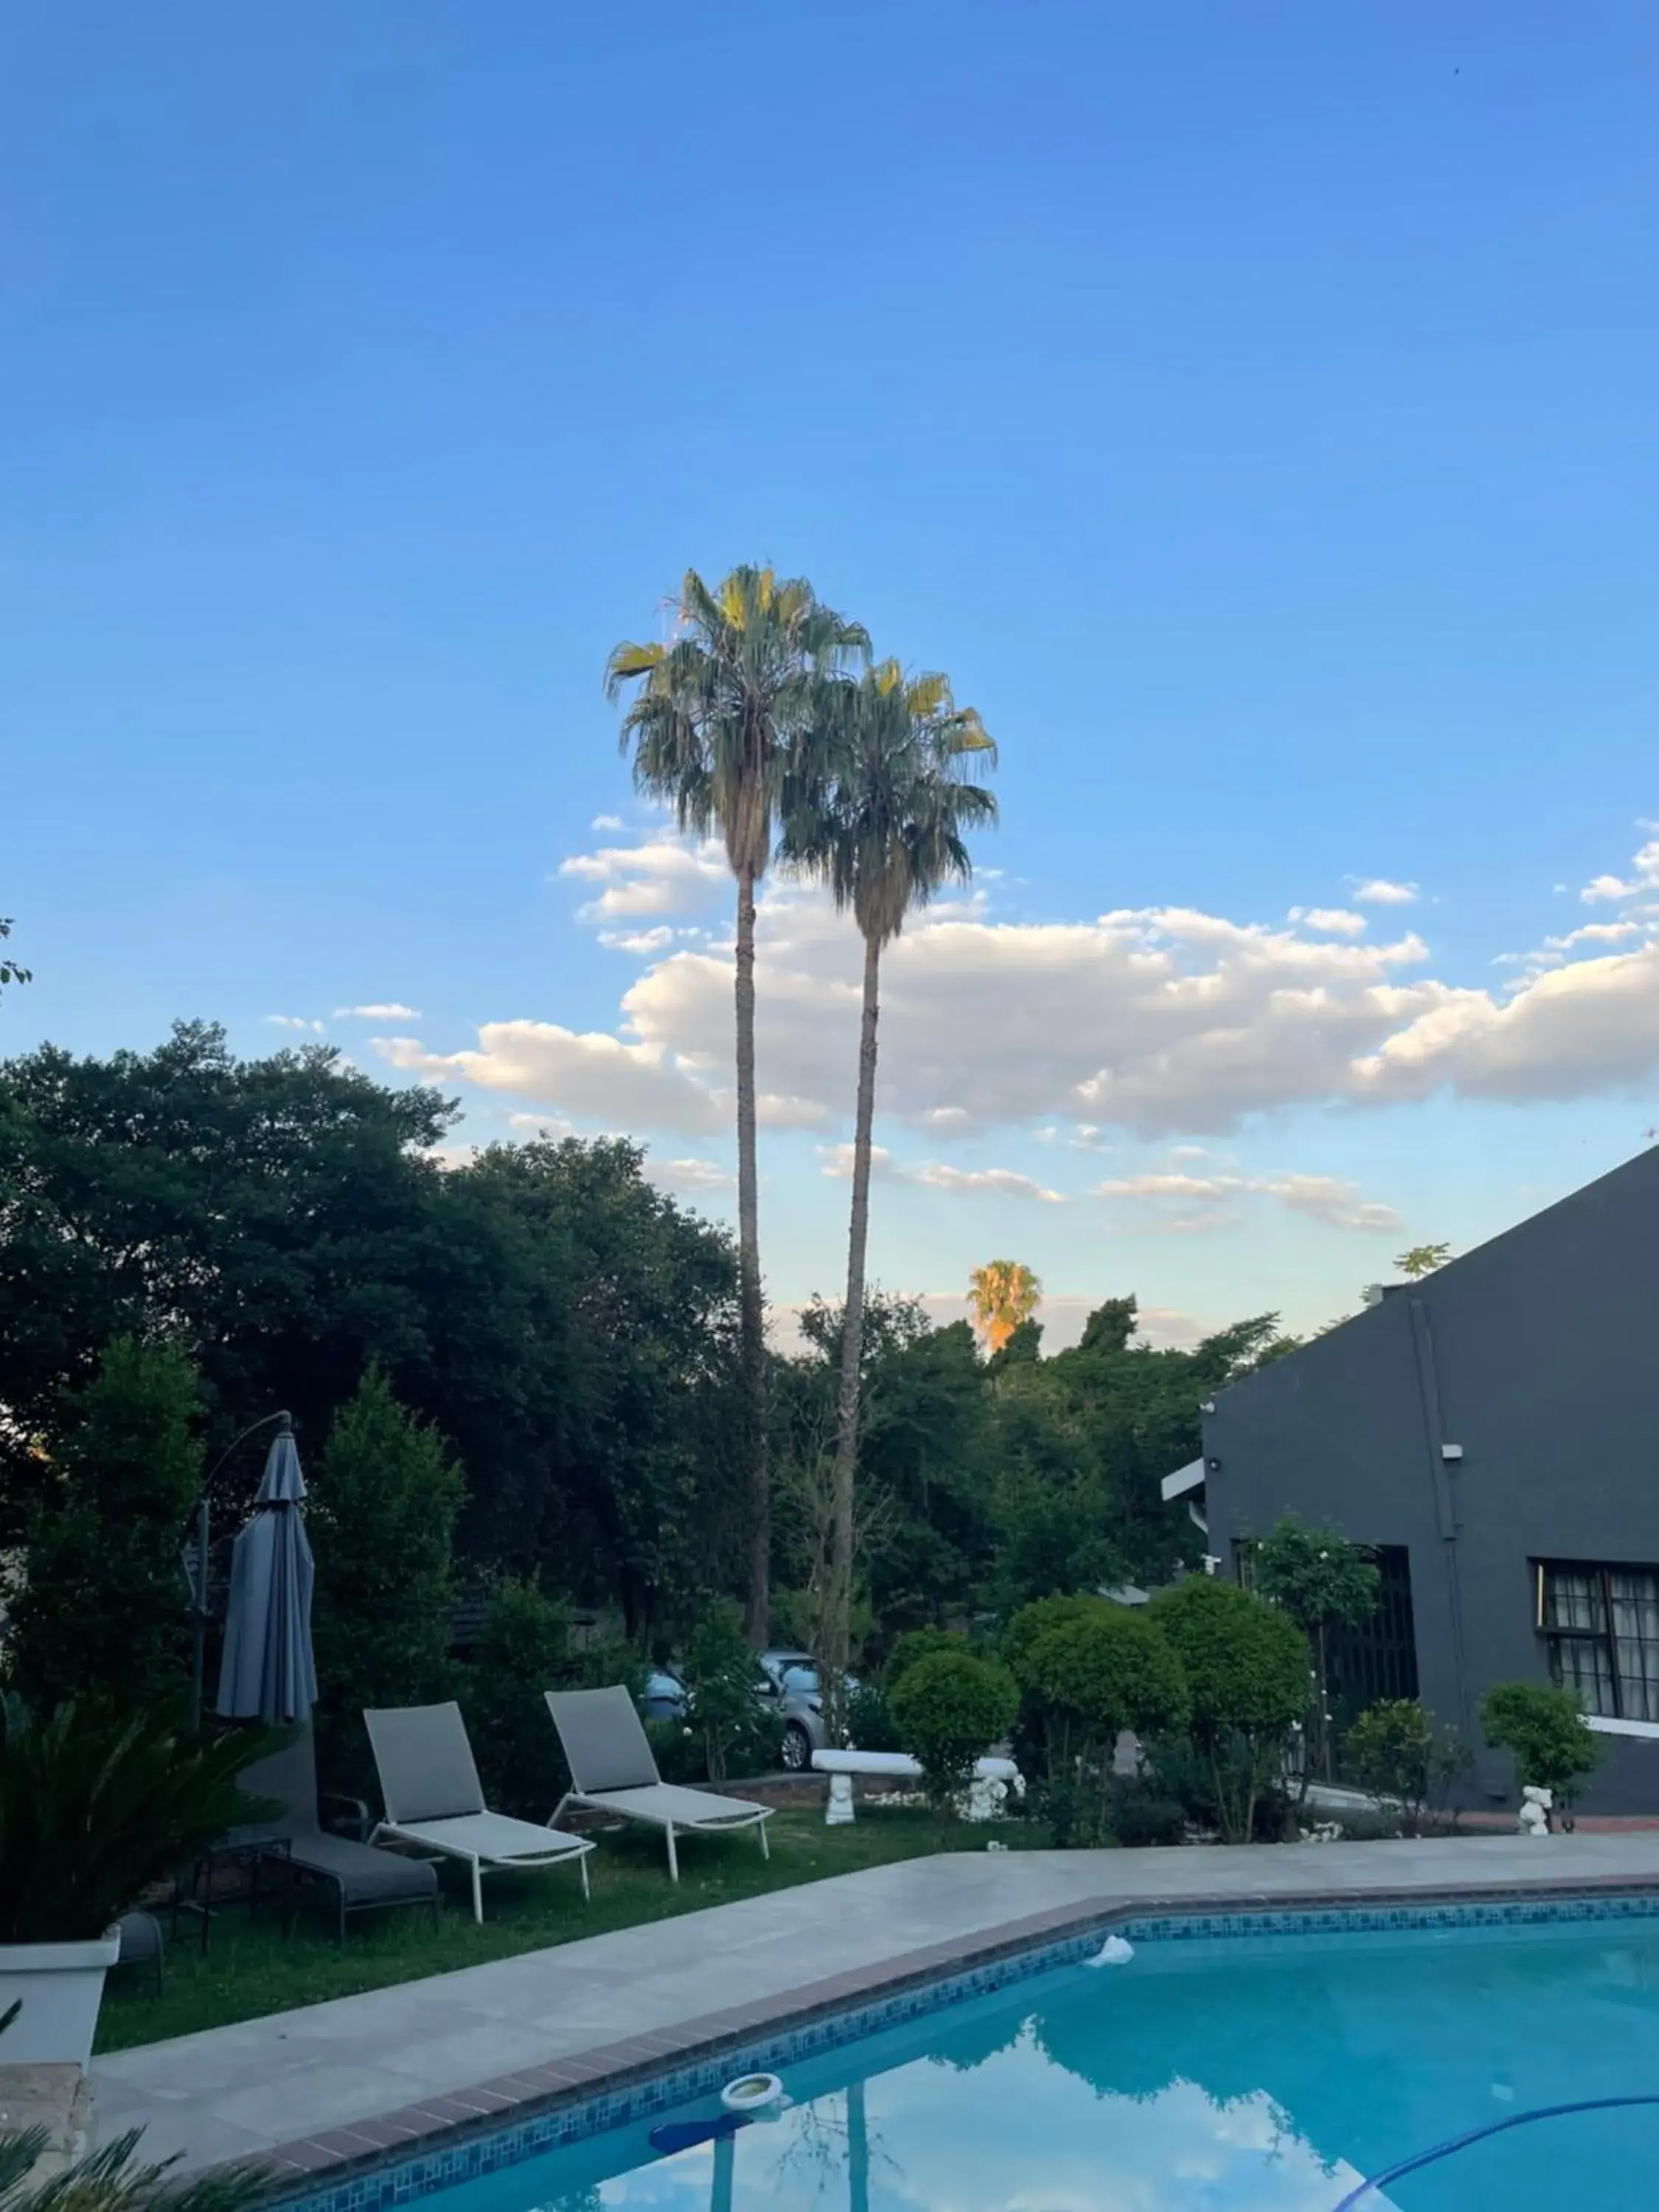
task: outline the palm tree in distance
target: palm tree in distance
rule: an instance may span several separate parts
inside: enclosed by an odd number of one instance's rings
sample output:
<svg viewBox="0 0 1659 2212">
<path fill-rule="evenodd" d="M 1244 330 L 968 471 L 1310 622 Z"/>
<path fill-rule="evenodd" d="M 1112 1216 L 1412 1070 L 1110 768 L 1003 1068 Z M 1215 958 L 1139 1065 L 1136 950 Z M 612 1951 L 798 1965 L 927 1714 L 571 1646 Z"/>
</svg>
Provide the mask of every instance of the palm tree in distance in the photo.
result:
<svg viewBox="0 0 1659 2212">
<path fill-rule="evenodd" d="M 995 1259 L 974 1270 L 969 1278 L 969 1304 L 974 1327 L 994 1356 L 1003 1349 L 1018 1328 L 1030 1318 L 1041 1301 L 1042 1286 L 1039 1279 L 1022 1262 Z"/>
<path fill-rule="evenodd" d="M 882 952 L 901 933 L 906 917 L 951 882 L 967 882 L 973 870 L 965 833 L 996 820 L 995 799 L 971 778 L 995 764 L 996 749 L 975 709 L 956 706 L 946 677 L 934 673 L 908 678 L 890 659 L 869 670 L 857 683 L 841 680 L 822 689 L 816 742 L 787 793 L 781 856 L 798 870 L 826 884 L 839 910 L 851 910 L 864 941 L 864 968 L 846 1295 L 842 1317 L 836 1446 L 819 1676 L 833 1741 L 839 1729 L 850 1642 L 854 1497 Z"/>
<path fill-rule="evenodd" d="M 754 1027 L 755 893 L 770 857 L 783 781 L 802 743 L 824 679 L 869 655 L 866 632 L 821 604 L 805 579 L 778 580 L 771 569 L 739 566 L 714 588 L 688 569 L 675 602 L 675 635 L 667 644 L 619 643 L 606 662 L 607 697 L 635 685 L 621 726 L 621 749 L 632 751 L 635 787 L 671 806 L 680 830 L 720 836 L 737 887 L 735 1012 L 743 1438 L 749 1523 L 746 1625 L 751 1642 L 763 1644 L 769 1632 L 770 1502 L 766 1455 L 764 1318 L 759 1262 Z"/>
</svg>

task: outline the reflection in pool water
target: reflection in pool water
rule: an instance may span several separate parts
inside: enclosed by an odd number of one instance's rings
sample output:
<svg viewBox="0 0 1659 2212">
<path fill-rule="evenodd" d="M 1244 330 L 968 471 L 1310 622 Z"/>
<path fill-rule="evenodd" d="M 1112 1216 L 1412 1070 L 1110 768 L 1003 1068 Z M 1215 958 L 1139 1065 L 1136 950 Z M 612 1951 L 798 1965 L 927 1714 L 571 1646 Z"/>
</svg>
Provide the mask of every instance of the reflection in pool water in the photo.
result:
<svg viewBox="0 0 1659 2212">
<path fill-rule="evenodd" d="M 1110 1975 L 1058 1972 L 785 2071 L 796 2105 L 775 2120 L 663 2160 L 652 2155 L 644 2123 L 447 2191 L 441 2212 L 1330 2212 L 1361 2177 L 1496 2117 L 1569 2100 L 1659 2091 L 1659 1922 L 1589 1922 L 1551 1928 L 1140 1945 L 1133 1964 Z M 1650 2109 L 1552 2121 L 1483 2142 L 1366 2202 L 1406 2211 L 1635 2203 L 1650 2199 L 1659 2161 L 1659 2111 Z"/>
</svg>

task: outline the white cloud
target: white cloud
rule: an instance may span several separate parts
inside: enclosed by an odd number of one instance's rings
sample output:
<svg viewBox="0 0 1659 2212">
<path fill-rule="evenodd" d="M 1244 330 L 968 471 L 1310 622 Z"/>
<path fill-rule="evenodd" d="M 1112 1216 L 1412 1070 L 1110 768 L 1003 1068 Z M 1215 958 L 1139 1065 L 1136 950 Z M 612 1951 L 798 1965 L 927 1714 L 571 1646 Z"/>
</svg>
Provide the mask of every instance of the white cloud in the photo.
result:
<svg viewBox="0 0 1659 2212">
<path fill-rule="evenodd" d="M 652 1043 L 630 1043 L 605 1033 L 575 1033 L 556 1024 L 520 1020 L 483 1024 L 477 1048 L 443 1054 L 430 1052 L 419 1040 L 404 1037 L 372 1038 L 374 1048 L 395 1067 L 441 1081 L 460 1076 L 483 1087 L 545 1101 L 552 1109 L 629 1127 L 668 1127 L 699 1132 L 724 1127 L 728 1117 L 718 1096 L 684 1073 L 665 1048 Z"/>
<path fill-rule="evenodd" d="M 1351 878 L 1352 896 L 1356 905 L 1407 905 L 1417 902 L 1420 896 L 1419 885 L 1413 882 L 1400 882 L 1381 878 Z"/>
<path fill-rule="evenodd" d="M 556 1115 L 515 1112 L 508 1116 L 508 1126 L 532 1139 L 556 1140 L 574 1135 L 577 1133 L 571 1122 Z"/>
<path fill-rule="evenodd" d="M 1401 1226 L 1401 1217 L 1394 1208 L 1382 1203 L 1364 1201 L 1353 1184 L 1333 1176 L 1281 1172 L 1249 1179 L 1248 1188 L 1270 1196 L 1290 1209 L 1333 1227 L 1365 1231 L 1395 1231 Z"/>
<path fill-rule="evenodd" d="M 1369 926 L 1366 916 L 1352 910 L 1339 908 L 1296 907 L 1290 909 L 1288 919 L 1316 932 L 1346 936 L 1357 936 L 1364 933 Z"/>
<path fill-rule="evenodd" d="M 855 1146 L 851 1141 L 817 1146 L 821 1164 L 821 1173 L 828 1178 L 850 1181 L 854 1169 Z M 891 1154 L 886 1147 L 872 1144 L 871 1153 L 872 1175 L 886 1173 L 891 1166 Z"/>
<path fill-rule="evenodd" d="M 1659 1070 L 1659 963 L 1628 927 L 1645 905 L 1589 927 L 1619 936 L 1569 933 L 1522 958 L 1504 988 L 1476 988 L 1437 979 L 1427 968 L 1427 946 L 1410 931 L 1383 943 L 1301 924 L 1261 925 L 1175 907 L 1118 910 L 1083 923 L 1002 921 L 982 902 L 958 899 L 918 915 L 883 959 L 882 1122 L 962 1139 L 1040 1122 L 1079 1149 L 1108 1151 L 1115 1136 L 1211 1138 L 1291 1105 L 1386 1103 L 1445 1089 L 1467 1097 L 1573 1098 L 1614 1089 Z M 441 1053 L 403 1034 L 379 1045 L 392 1063 L 441 1080 L 461 1078 L 611 1127 L 705 1133 L 731 1121 L 732 955 L 729 941 L 671 945 L 656 929 L 617 931 L 643 964 L 623 1000 L 620 1031 L 580 1033 L 528 1018 L 486 1024 L 472 1050 Z M 858 935 L 818 892 L 788 884 L 769 887 L 760 906 L 757 1053 L 769 1127 L 819 1127 L 844 1116 L 856 1054 L 860 994 Z M 664 836 L 567 860 L 565 872 L 610 892 L 704 897 L 726 883 L 723 855 Z"/>
<path fill-rule="evenodd" d="M 1354 1063 L 1355 1095 L 1379 1102 L 1423 1097 L 1446 1085 L 1465 1097 L 1567 1100 L 1637 1083 L 1659 1067 L 1659 946 L 1650 943 L 1629 952 L 1582 961 L 1526 977 L 1504 1004 L 1480 989 L 1445 990 L 1439 1004 L 1418 1016 Z"/>
<path fill-rule="evenodd" d="M 1000 1168 L 967 1170 L 938 1161 L 897 1165 L 887 1147 L 872 1146 L 872 1175 L 890 1176 L 917 1186 L 955 1194 L 998 1194 L 1038 1200 L 1048 1203 L 1066 1203 L 1063 1195 L 1016 1171 Z M 822 1175 L 836 1180 L 849 1180 L 854 1171 L 854 1146 L 848 1142 L 817 1146 Z"/>
<path fill-rule="evenodd" d="M 1647 895 L 1659 888 L 1659 837 L 1646 842 L 1633 857 L 1633 875 L 1626 880 L 1606 872 L 1595 878 L 1580 891 L 1581 900 L 1587 903 L 1616 902 Z"/>
<path fill-rule="evenodd" d="M 374 1002 L 365 1004 L 337 1007 L 334 1011 L 336 1018 L 357 1018 L 380 1021 L 420 1018 L 419 1009 L 397 1002 Z"/>
<path fill-rule="evenodd" d="M 1587 924 L 1564 935 L 1548 937 L 1545 941 L 1547 947 L 1554 951 L 1568 952 L 1582 945 L 1617 943 L 1643 933 L 1641 922 L 1631 918 L 1611 922 Z"/>
<path fill-rule="evenodd" d="M 1353 1184 L 1336 1177 L 1280 1170 L 1252 1176 L 1231 1173 L 1200 1176 L 1180 1170 L 1160 1170 L 1105 1181 L 1095 1187 L 1101 1198 L 1155 1207 L 1154 1225 L 1164 1232 L 1191 1233 L 1236 1224 L 1235 1201 L 1249 1194 L 1269 1197 L 1290 1209 L 1334 1228 L 1365 1231 L 1392 1231 L 1400 1227 L 1400 1216 L 1391 1206 L 1364 1200 Z"/>
<path fill-rule="evenodd" d="M 593 817 L 591 827 L 595 832 L 621 832 L 626 826 L 622 817 L 614 814 L 603 813 Z"/>
<path fill-rule="evenodd" d="M 722 848 L 714 841 L 696 842 L 663 833 L 637 846 L 605 848 L 592 853 L 571 856 L 560 865 L 559 876 L 604 885 L 599 895 L 579 908 L 579 919 L 591 922 L 606 922 L 640 916 L 677 915 L 702 908 L 731 881 Z"/>
<path fill-rule="evenodd" d="M 735 1188 L 735 1176 L 716 1163 L 696 1158 L 661 1159 L 647 1154 L 646 1172 L 653 1182 L 675 1190 L 700 1193 L 730 1190 Z"/>
<path fill-rule="evenodd" d="M 1000 1168 L 967 1170 L 945 1164 L 928 1162 L 902 1171 L 907 1180 L 924 1187 L 954 1194 L 991 1194 L 1034 1199 L 1054 1205 L 1066 1202 L 1062 1194 L 1018 1172 Z"/>
<path fill-rule="evenodd" d="M 599 930 L 598 942 L 608 949 L 619 950 L 637 957 L 650 957 L 668 948 L 675 942 L 676 932 L 672 925 L 664 924 L 650 929 L 634 933 Z"/>
<path fill-rule="evenodd" d="M 277 1014 L 269 1014 L 262 1018 L 266 1024 L 295 1031 L 321 1033 L 326 1029 L 323 1020 Z"/>
</svg>

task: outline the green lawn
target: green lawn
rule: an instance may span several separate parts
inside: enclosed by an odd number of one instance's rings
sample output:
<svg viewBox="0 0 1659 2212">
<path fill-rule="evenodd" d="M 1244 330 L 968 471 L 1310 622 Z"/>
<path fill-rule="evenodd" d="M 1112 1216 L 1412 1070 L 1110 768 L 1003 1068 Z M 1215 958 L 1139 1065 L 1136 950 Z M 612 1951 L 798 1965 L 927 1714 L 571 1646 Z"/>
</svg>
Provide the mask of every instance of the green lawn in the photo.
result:
<svg viewBox="0 0 1659 2212">
<path fill-rule="evenodd" d="M 178 1939 L 168 1945 L 165 1992 L 157 1999 L 150 1977 L 137 1969 L 111 1975 L 100 2014 L 98 2050 L 113 2051 L 465 1966 L 889 1862 L 951 1849 L 982 1850 L 991 1833 L 1016 1849 L 1046 1840 L 1034 1822 L 1000 1824 L 994 1828 L 940 1821 L 921 1809 L 862 1808 L 854 1826 L 826 1829 L 821 1810 L 782 1810 L 770 1821 L 771 1859 L 763 1861 L 752 1835 L 680 1839 L 681 1883 L 670 1883 L 662 1839 L 639 1828 L 604 1833 L 588 1861 L 593 1897 L 585 1905 L 574 1869 L 485 1876 L 483 1925 L 473 1923 L 462 1868 L 441 1868 L 446 1907 L 436 1926 L 430 1913 L 404 1909 L 355 1920 L 342 1950 L 332 1942 L 331 1917 L 319 1907 L 303 1908 L 286 1941 L 276 1912 L 265 1907 L 257 1917 L 234 1905 L 214 1916 L 208 1957 L 197 1950 L 198 1923 L 181 1916 Z"/>
</svg>

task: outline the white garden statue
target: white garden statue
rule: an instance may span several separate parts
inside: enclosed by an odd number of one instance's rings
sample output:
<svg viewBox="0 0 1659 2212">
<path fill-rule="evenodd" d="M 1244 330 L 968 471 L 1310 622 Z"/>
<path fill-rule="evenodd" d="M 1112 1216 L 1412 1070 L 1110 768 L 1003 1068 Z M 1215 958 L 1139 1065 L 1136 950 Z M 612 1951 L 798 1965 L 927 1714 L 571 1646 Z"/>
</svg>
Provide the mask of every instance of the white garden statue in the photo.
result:
<svg viewBox="0 0 1659 2212">
<path fill-rule="evenodd" d="M 1553 1793 L 1549 1789 L 1528 1784 L 1523 1789 L 1518 1823 L 1521 1833 L 1537 1836 L 1550 1833 L 1550 1813 L 1553 1808 Z"/>
</svg>

